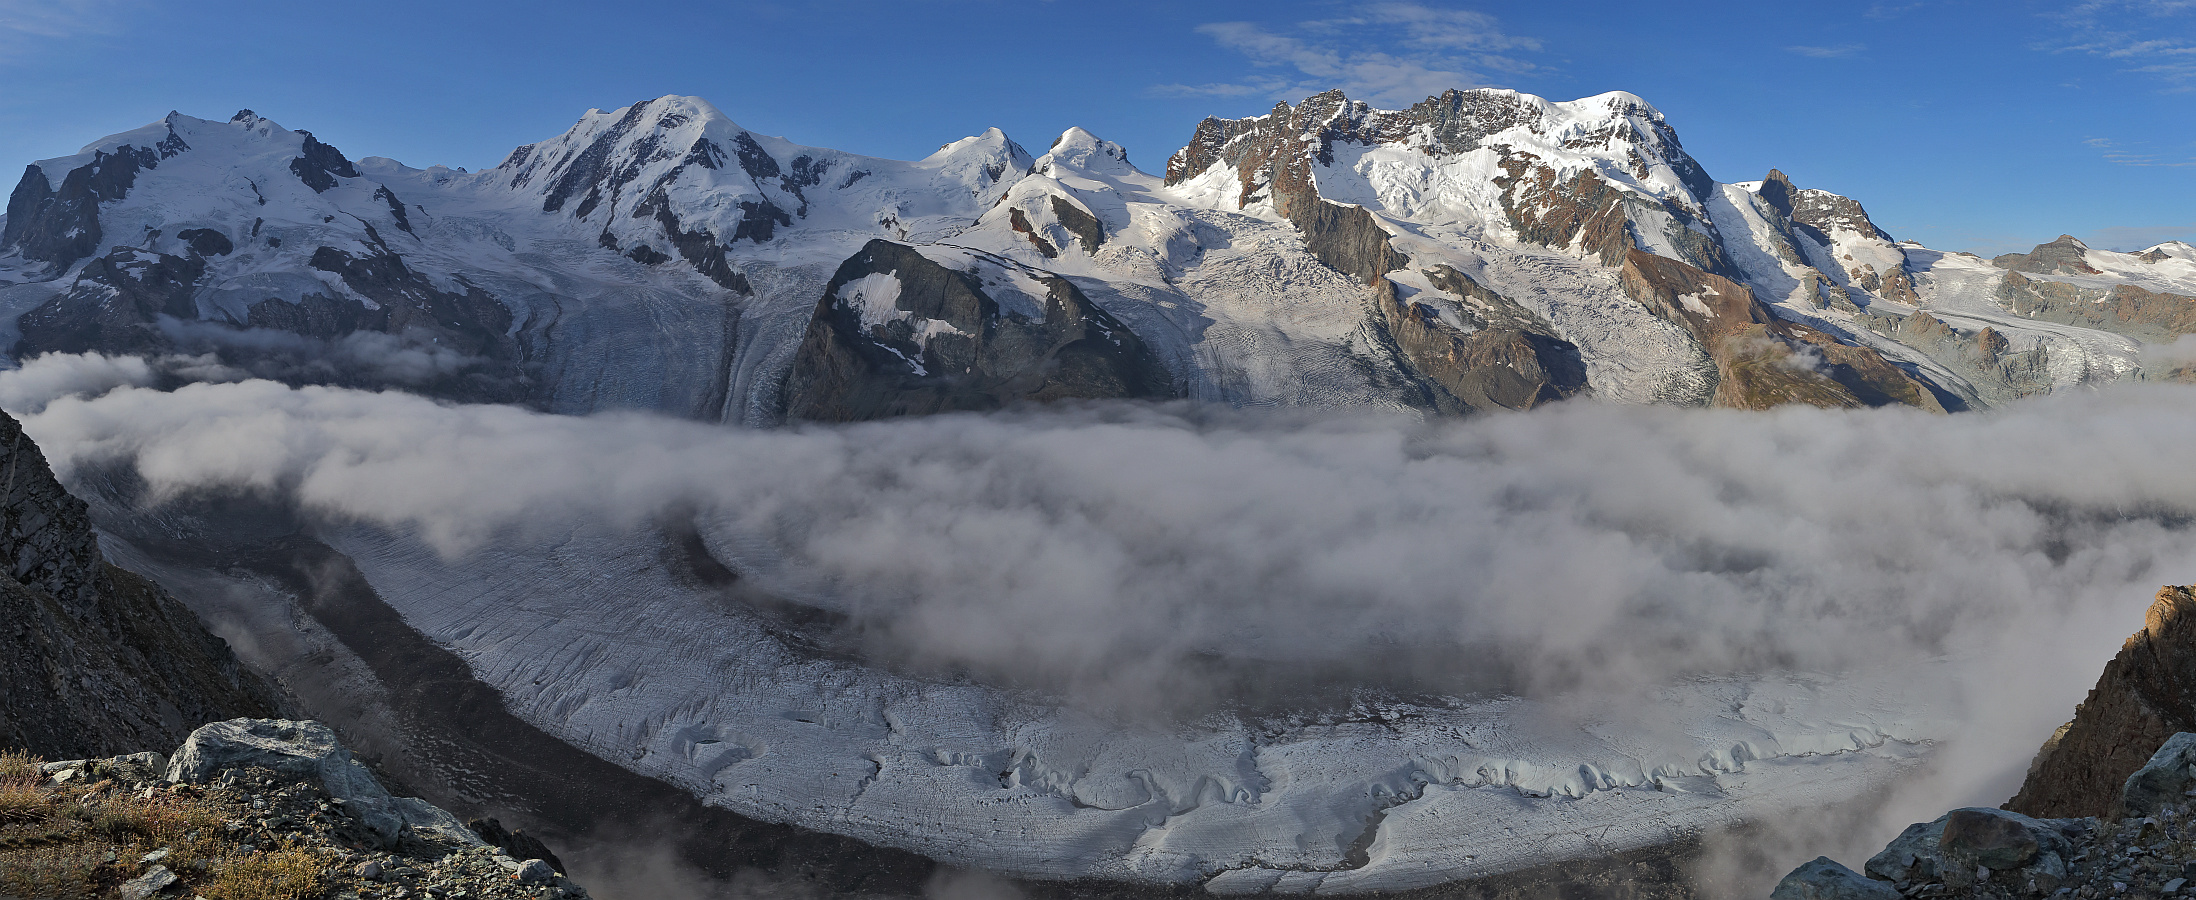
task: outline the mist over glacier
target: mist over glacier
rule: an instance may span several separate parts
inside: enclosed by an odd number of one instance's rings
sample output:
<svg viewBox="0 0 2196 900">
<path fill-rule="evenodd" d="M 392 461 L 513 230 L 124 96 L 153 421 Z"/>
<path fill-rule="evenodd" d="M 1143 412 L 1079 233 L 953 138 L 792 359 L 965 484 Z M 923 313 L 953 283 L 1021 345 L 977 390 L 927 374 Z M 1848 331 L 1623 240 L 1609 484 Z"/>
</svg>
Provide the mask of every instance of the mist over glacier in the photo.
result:
<svg viewBox="0 0 2196 900">
<path fill-rule="evenodd" d="M 1571 402 L 1541 411 L 1432 422 L 1402 417 L 1108 404 L 756 432 L 626 412 L 578 418 L 380 393 L 247 381 L 166 386 L 185 361 L 50 355 L 0 375 L 0 405 L 19 414 L 64 478 L 93 466 L 128 466 L 154 504 L 204 491 L 248 491 L 321 518 L 420 535 L 448 558 L 583 520 L 635 531 L 690 514 L 709 550 L 763 591 L 842 614 L 858 650 L 877 663 L 1039 692 L 1074 706 L 1135 716 L 1194 714 L 1241 699 L 1286 708 L 1292 691 L 1372 690 L 1427 696 L 1519 694 L 1583 719 L 1603 720 L 1660 686 L 1730 673 L 1912 671 L 1958 699 L 1928 768 L 1870 828 L 1893 828 L 1953 804 L 1996 804 L 2140 616 L 2157 584 L 2196 581 L 2196 481 L 2185 461 L 2196 436 L 2196 388 L 2147 384 L 2027 401 L 2000 411 L 1944 417 L 1907 410 L 1728 412 Z"/>
</svg>

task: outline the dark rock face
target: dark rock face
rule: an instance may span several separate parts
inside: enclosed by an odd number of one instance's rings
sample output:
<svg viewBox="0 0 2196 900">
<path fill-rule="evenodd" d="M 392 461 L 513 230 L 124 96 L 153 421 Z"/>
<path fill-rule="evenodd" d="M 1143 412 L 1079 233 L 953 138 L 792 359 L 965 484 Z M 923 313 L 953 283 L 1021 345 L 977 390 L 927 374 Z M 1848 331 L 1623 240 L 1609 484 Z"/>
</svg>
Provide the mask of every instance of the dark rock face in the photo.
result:
<svg viewBox="0 0 2196 900">
<path fill-rule="evenodd" d="M 2130 777 L 2149 762 L 2153 751 L 2178 732 L 2196 731 L 2196 591 L 2189 587 L 2166 587 L 2159 592 L 2143 625 L 2106 666 L 2098 682 L 2065 726 L 2040 749 L 2019 792 L 2007 803 L 2005 808 L 2038 817 L 2104 816 L 2113 812 Z"/>
<path fill-rule="evenodd" d="M 2086 245 L 2070 235 L 2062 235 L 2052 242 L 2039 245 L 2027 254 L 2006 254 L 1991 259 L 1992 265 L 2014 271 L 2035 274 L 2099 274 L 2098 270 L 2088 264 L 2085 259 Z"/>
<path fill-rule="evenodd" d="M 1554 169 L 1538 163 L 1537 158 L 1525 156 L 1503 162 L 1507 176 L 1497 178 L 1497 185 L 1504 190 L 1504 206 L 1515 229 L 1523 240 L 1549 247 L 1577 247 L 1588 252 L 1603 265 L 1622 265 L 1626 253 L 1633 250 L 1623 193 L 1591 172 L 1580 172 L 1567 180 L 1561 180 Z"/>
<path fill-rule="evenodd" d="M 11 194 L 0 236 L 0 253 L 19 250 L 26 258 L 48 262 L 47 275 L 59 275 L 78 261 L 95 253 L 102 244 L 98 205 L 125 197 L 141 171 L 158 168 L 159 163 L 191 149 L 176 132 L 171 120 L 167 136 L 147 149 L 124 144 L 111 151 L 95 150 L 92 161 L 63 174 L 59 189 L 50 187 L 46 173 L 37 166 L 26 166 L 25 175 Z"/>
<path fill-rule="evenodd" d="M 512 313 L 492 295 L 467 283 L 463 294 L 441 291 L 425 278 L 406 267 L 401 256 L 387 252 L 358 256 L 325 245 L 313 252 L 311 267 L 338 275 L 349 289 L 373 301 L 378 308 L 370 309 L 356 300 L 311 294 L 295 302 L 275 299 L 255 303 L 249 310 L 249 324 L 325 340 L 339 338 L 358 331 L 427 335 L 432 342 L 468 355 L 500 363 L 514 373 L 519 351 L 509 333 Z"/>
<path fill-rule="evenodd" d="M 515 859 L 533 859 L 545 861 L 558 873 L 567 873 L 564 863 L 541 841 L 522 830 L 507 830 L 497 819 L 492 817 L 483 819 L 476 818 L 466 821 L 466 826 L 488 844 L 504 851 Z"/>
<path fill-rule="evenodd" d="M 1025 237 L 1040 254 L 1049 259 L 1057 258 L 1060 252 L 1042 236 L 1038 234 L 1025 213 L 1019 207 L 1009 208 L 1009 223 L 1011 229 Z"/>
<path fill-rule="evenodd" d="M 44 352 L 73 352 L 136 353 L 162 349 L 167 341 L 154 326 L 161 315 L 195 320 L 194 294 L 206 268 L 202 257 L 181 258 L 127 247 L 117 247 L 84 267 L 73 286 L 18 318 L 21 338 L 12 350 L 17 359 Z"/>
<path fill-rule="evenodd" d="M 123 198 L 134 184 L 137 172 L 157 161 L 158 155 L 124 146 L 116 155 L 96 152 L 94 162 L 67 173 L 58 191 L 50 189 L 44 172 L 35 165 L 26 167 L 25 175 L 11 195 L 5 229 L 0 235 L 0 251 L 18 249 L 25 257 L 49 262 L 49 272 L 58 272 L 93 254 L 103 241 L 98 218 L 98 204 Z"/>
<path fill-rule="evenodd" d="M 936 263 L 910 247 L 875 239 L 840 266 L 819 302 L 784 388 L 784 410 L 789 419 L 850 421 L 951 411 L 989 410 L 1020 401 L 1166 397 L 1175 393 L 1170 375 L 1134 333 L 1088 300 L 1071 283 L 1053 276 L 1038 277 L 1048 292 L 1040 320 L 1002 309 L 975 276 Z M 896 281 L 895 319 L 866 325 L 843 290 L 867 276 L 887 276 Z"/>
<path fill-rule="evenodd" d="M 671 210 L 663 193 L 659 190 L 634 208 L 635 216 L 653 215 L 678 253 L 701 274 L 728 290 L 744 295 L 751 293 L 752 289 L 744 274 L 733 268 L 727 259 L 725 245 L 707 230 L 688 231 Z M 650 256 L 666 257 L 651 248 L 636 247 L 635 252 L 646 250 Z M 739 229 L 744 232 L 748 230 L 744 221 Z"/>
<path fill-rule="evenodd" d="M 1062 226 L 1077 238 L 1085 253 L 1095 254 L 1104 242 L 1105 237 L 1103 225 L 1093 216 L 1078 206 L 1058 196 L 1052 196 L 1049 201 L 1055 216 Z"/>
<path fill-rule="evenodd" d="M 242 715 L 272 715 L 278 703 L 274 691 L 240 666 L 226 644 L 212 634 L 184 607 L 153 582 L 105 562 L 84 505 L 56 481 L 42 455 L 13 418 L 0 413 L 0 446 L 7 453 L 0 467 L 0 556 L 9 566 L 0 583 L 0 711 L 0 746 L 21 747 L 52 758 L 110 756 L 149 746 L 173 746 L 200 723 Z"/>
<path fill-rule="evenodd" d="M 1201 122 L 1190 145 L 1170 159 L 1166 180 L 1171 186 L 1199 175 L 1216 162 L 1227 162 L 1237 171 L 1240 182 L 1239 206 L 1265 197 L 1302 232 L 1308 250 L 1331 267 L 1369 283 L 1408 262 L 1388 245 L 1388 235 L 1368 210 L 1329 202 L 1319 195 L 1312 169 L 1314 163 L 1332 163 L 1332 144 L 1341 141 L 1370 144 L 1403 139 L 1417 122 L 1411 115 L 1380 112 L 1335 90 L 1309 97 L 1295 108 L 1280 103 L 1266 116 L 1239 120 L 1207 119 Z"/>
<path fill-rule="evenodd" d="M 1389 235 L 1372 213 L 1361 207 L 1344 205 L 1311 196 L 1291 205 L 1291 219 L 1304 237 L 1307 250 L 1330 267 L 1369 283 L 1408 265 L 1408 258 L 1391 247 Z"/>
<path fill-rule="evenodd" d="M 1842 228 L 1890 242 L 1892 238 L 1876 226 L 1858 201 L 1826 191 L 1797 188 L 1785 174 L 1773 168 L 1765 178 L 1759 195 L 1786 217 L 1827 245 L 1830 231 Z"/>
<path fill-rule="evenodd" d="M 234 252 L 234 245 L 226 235 L 219 231 L 207 228 L 192 228 L 178 232 L 177 237 L 188 245 L 192 252 L 202 257 L 224 256 Z"/>
<path fill-rule="evenodd" d="M 394 192 L 383 186 L 376 189 L 374 198 L 387 204 L 398 228 L 408 234 L 413 233 L 404 204 L 397 198 Z"/>
<path fill-rule="evenodd" d="M 1500 409 L 1526 409 L 1574 395 L 1588 387 L 1583 363 L 1575 346 L 1553 335 L 1553 330 L 1530 313 L 1450 267 L 1444 265 L 1426 273 L 1435 286 L 1459 299 L 1466 330 L 1451 324 L 1433 306 L 1401 300 L 1393 284 L 1383 279 L 1375 284 L 1376 321 L 1395 346 L 1398 358 L 1407 370 L 1427 383 L 1431 404 L 1438 411 L 1454 413 Z"/>
<path fill-rule="evenodd" d="M 292 173 L 317 193 L 323 193 L 337 186 L 336 177 L 354 178 L 361 177 L 351 162 L 336 148 L 318 141 L 308 132 L 298 132 L 304 136 L 300 157 L 291 161 L 289 167 Z"/>
<path fill-rule="evenodd" d="M 1716 363 L 1719 379 L 1710 405 L 1758 410 L 1789 403 L 1848 408 L 1904 404 L 1942 413 L 1946 408 L 1929 386 L 1889 362 L 1873 349 L 1846 344 L 1810 326 L 1776 319 L 1747 287 L 1678 261 L 1634 250 L 1628 251 L 1619 279 L 1626 292 L 1662 318 L 1687 330 Z"/>
</svg>

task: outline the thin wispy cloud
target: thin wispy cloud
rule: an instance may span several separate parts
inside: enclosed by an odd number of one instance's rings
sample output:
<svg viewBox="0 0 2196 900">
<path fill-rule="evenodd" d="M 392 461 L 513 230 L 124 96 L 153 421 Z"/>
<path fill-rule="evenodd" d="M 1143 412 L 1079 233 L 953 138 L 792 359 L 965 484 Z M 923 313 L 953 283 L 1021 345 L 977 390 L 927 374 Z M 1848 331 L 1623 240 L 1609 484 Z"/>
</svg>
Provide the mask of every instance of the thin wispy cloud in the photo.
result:
<svg viewBox="0 0 2196 900">
<path fill-rule="evenodd" d="M 1207 23 L 1195 29 L 1221 47 L 1244 57 L 1254 70 L 1240 78 L 1222 83 L 1154 85 L 1149 92 L 1161 96 L 1266 96 L 1291 99 L 1337 87 L 1353 97 L 1388 106 L 1405 106 L 1449 89 L 1494 86 L 1494 73 L 1513 75 L 1537 71 L 1540 66 L 1517 55 L 1541 50 L 1540 40 L 1505 33 L 1495 16 L 1413 2 L 1360 3 L 1334 18 L 1278 26 L 1244 21 Z"/>
<path fill-rule="evenodd" d="M 89 35 L 109 34 L 116 31 L 122 17 L 134 3 L 129 0 L 0 0 L 0 63 L 12 62 L 39 45 Z"/>
<path fill-rule="evenodd" d="M 1898 17 L 1907 13 L 1926 7 L 1929 3 L 1923 2 L 1906 2 L 1902 3 L 1886 2 L 1879 2 L 1871 5 L 1863 14 L 1866 18 L 1877 19 L 1889 19 Z"/>
<path fill-rule="evenodd" d="M 1842 44 L 1833 46 L 1789 46 L 1783 49 L 1795 54 L 1812 58 L 1827 59 L 1849 57 L 1866 49 L 1864 44 Z"/>
<path fill-rule="evenodd" d="M 2052 16 L 2068 29 L 2066 38 L 2043 46 L 2053 52 L 2086 54 L 2123 63 L 2124 72 L 2156 78 L 2171 92 L 2196 91 L 2196 20 L 2189 15 L 2196 12 L 2196 0 L 2091 0 Z"/>
<path fill-rule="evenodd" d="M 2123 143 L 2112 138 L 2087 138 L 2083 144 L 2097 150 L 2106 161 L 2118 165 L 2145 167 L 2196 167 L 2196 147 L 2183 147 L 2178 152 L 2154 150 L 2149 142 Z"/>
</svg>

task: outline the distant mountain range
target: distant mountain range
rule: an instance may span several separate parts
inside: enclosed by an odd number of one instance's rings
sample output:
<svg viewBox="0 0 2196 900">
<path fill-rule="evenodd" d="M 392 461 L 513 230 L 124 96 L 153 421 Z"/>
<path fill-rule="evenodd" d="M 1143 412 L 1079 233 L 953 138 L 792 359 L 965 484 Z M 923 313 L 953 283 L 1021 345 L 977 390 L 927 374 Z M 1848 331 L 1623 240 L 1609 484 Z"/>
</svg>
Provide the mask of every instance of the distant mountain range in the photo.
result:
<svg viewBox="0 0 2196 900">
<path fill-rule="evenodd" d="M 1379 110 L 1331 91 L 1250 119 L 1206 119 L 1157 176 L 1135 167 L 1124 148 L 1071 128 L 1036 158 L 995 129 L 908 163 L 801 146 L 744 130 L 703 100 L 671 96 L 586 115 L 565 135 L 519 147 L 497 168 L 476 172 L 359 158 L 245 110 L 224 123 L 178 115 L 27 167 L 0 221 L 0 313 L 14 357 L 87 350 L 193 359 L 181 377 L 257 375 L 298 383 L 393 386 L 455 399 L 518 402 L 562 413 L 632 407 L 737 424 L 863 419 L 1064 398 L 1187 397 L 1241 405 L 1415 409 L 1441 413 L 1529 407 L 1565 397 L 1754 408 L 1786 403 L 1966 410 L 2077 384 L 2174 375 L 2173 355 L 2150 351 L 2196 328 L 2196 249 L 2176 241 L 2131 254 L 2091 249 L 2070 237 L 1992 261 L 1893 240 L 1854 199 L 1797 186 L 1779 172 L 1742 184 L 1712 179 L 1652 105 L 1622 92 L 1562 103 L 1502 90 L 1451 91 L 1402 111 Z"/>
</svg>

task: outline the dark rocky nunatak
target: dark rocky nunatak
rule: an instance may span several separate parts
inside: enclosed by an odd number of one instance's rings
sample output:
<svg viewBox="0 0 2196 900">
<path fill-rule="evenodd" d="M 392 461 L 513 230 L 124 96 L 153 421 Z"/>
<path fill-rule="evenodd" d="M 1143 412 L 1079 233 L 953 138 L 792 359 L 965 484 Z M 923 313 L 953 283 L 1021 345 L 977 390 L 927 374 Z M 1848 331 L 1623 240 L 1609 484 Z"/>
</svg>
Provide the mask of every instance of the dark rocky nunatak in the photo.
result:
<svg viewBox="0 0 2196 900">
<path fill-rule="evenodd" d="M 1426 383 L 1430 407 L 1452 413 L 1501 409 L 1526 409 L 1572 396 L 1587 388 L 1586 372 L 1575 346 L 1555 335 L 1552 328 L 1524 309 L 1447 265 L 1425 272 L 1433 285 L 1458 300 L 1453 312 L 1465 321 L 1452 324 L 1439 310 L 1422 302 L 1401 299 L 1393 283 L 1381 279 L 1375 286 L 1375 313 L 1403 365 Z"/>
<path fill-rule="evenodd" d="M 947 267 L 904 245 L 875 239 L 840 266 L 819 301 L 784 388 L 784 410 L 791 419 L 849 421 L 953 411 L 990 410 L 1021 401 L 1164 397 L 1173 394 L 1171 377 L 1135 333 L 1088 300 L 1065 278 L 1038 276 L 1047 291 L 1040 319 L 1003 308 L 975 275 Z M 866 324 L 843 291 L 866 276 L 884 276 L 897 282 L 896 319 Z"/>
</svg>

